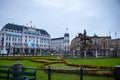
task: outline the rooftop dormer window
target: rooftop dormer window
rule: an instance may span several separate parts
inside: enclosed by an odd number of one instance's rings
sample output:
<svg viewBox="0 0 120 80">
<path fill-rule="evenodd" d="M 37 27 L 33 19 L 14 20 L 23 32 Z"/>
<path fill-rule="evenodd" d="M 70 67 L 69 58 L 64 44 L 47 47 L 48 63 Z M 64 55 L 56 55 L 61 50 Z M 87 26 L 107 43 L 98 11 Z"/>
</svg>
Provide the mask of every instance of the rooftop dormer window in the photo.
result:
<svg viewBox="0 0 120 80">
<path fill-rule="evenodd" d="M 14 32 L 12 29 L 11 32 Z"/>
<path fill-rule="evenodd" d="M 8 31 L 8 29 L 3 29 L 6 31 Z"/>
</svg>

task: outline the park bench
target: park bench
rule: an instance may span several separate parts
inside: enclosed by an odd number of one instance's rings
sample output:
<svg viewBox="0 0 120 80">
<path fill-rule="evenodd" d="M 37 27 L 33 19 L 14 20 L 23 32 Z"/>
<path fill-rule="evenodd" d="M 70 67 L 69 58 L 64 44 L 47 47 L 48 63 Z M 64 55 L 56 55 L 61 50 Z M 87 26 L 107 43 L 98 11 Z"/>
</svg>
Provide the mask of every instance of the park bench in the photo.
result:
<svg viewBox="0 0 120 80">
<path fill-rule="evenodd" d="M 1 68 L 1 65 L 0 68 L 0 80 L 36 80 L 36 69 L 35 69 L 31 71 L 32 70 L 25 71 L 21 71 L 13 70 L 12 67 L 8 67 L 6 66 L 5 68 L 5 66 Z M 25 69 L 26 69 L 26 68 L 25 67 Z"/>
</svg>

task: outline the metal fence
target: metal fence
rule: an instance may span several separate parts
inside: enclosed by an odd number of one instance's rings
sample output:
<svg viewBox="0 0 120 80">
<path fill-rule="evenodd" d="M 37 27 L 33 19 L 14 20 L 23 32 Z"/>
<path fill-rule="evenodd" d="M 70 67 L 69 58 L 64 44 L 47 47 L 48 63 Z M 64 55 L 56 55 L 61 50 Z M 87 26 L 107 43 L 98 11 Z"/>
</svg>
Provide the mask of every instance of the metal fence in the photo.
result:
<svg viewBox="0 0 120 80">
<path fill-rule="evenodd" d="M 79 70 L 73 70 L 67 69 L 69 70 L 61 69 L 52 69 L 49 67 L 45 69 L 42 68 L 24 67 L 25 71 L 24 69 L 25 73 L 27 71 L 32 72 L 32 70 L 36 69 L 36 80 L 120 80 L 120 76 L 119 78 L 120 72 L 119 74 L 118 70 L 112 69 L 85 69 L 81 67 Z M 7 69 L 11 67 L 9 66 L 0 66 L 0 70 L 9 70 Z M 0 73 L 0 77 L 4 75 L 6 75 L 1 72 Z M 0 80 L 2 80 L 1 78 Z"/>
</svg>

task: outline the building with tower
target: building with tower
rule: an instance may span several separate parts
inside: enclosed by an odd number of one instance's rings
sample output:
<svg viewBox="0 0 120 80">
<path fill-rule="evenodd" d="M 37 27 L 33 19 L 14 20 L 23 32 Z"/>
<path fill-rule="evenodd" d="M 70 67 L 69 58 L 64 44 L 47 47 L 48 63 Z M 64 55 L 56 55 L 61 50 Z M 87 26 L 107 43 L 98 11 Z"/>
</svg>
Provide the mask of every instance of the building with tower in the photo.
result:
<svg viewBox="0 0 120 80">
<path fill-rule="evenodd" d="M 64 37 L 54 38 L 52 39 L 50 35 L 47 31 L 42 29 L 38 29 L 34 27 L 30 26 L 32 27 L 25 26 L 14 24 L 9 23 L 4 26 L 3 27 L 0 32 L 0 54 L 11 54 L 13 53 L 18 54 L 29 53 L 31 54 L 36 53 L 47 54 L 51 51 L 56 52 L 62 51 L 66 52 L 70 51 L 69 42 L 70 42 L 69 39 L 69 34 L 67 33 L 64 34 Z"/>
<path fill-rule="evenodd" d="M 70 42 L 69 37 L 69 33 L 65 33 L 64 36 L 64 37 L 55 38 L 51 39 L 51 49 L 52 51 L 57 53 L 57 52 L 61 51 L 65 52 L 69 52 L 70 51 L 70 47 L 69 42 Z"/>
</svg>

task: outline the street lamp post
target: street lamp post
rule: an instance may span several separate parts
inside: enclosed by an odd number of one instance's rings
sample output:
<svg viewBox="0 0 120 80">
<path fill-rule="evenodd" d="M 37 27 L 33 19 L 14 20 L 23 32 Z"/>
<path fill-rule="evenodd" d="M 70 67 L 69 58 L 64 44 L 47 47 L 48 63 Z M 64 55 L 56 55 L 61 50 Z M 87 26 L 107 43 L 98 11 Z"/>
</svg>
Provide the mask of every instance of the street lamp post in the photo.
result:
<svg viewBox="0 0 120 80">
<path fill-rule="evenodd" d="M 115 50 L 115 57 L 117 57 L 117 48 L 118 50 L 117 42 L 117 38 L 115 42 L 116 43 Z"/>
<path fill-rule="evenodd" d="M 2 45 L 2 39 L 0 42 L 0 53 L 1 55 Z"/>
</svg>

